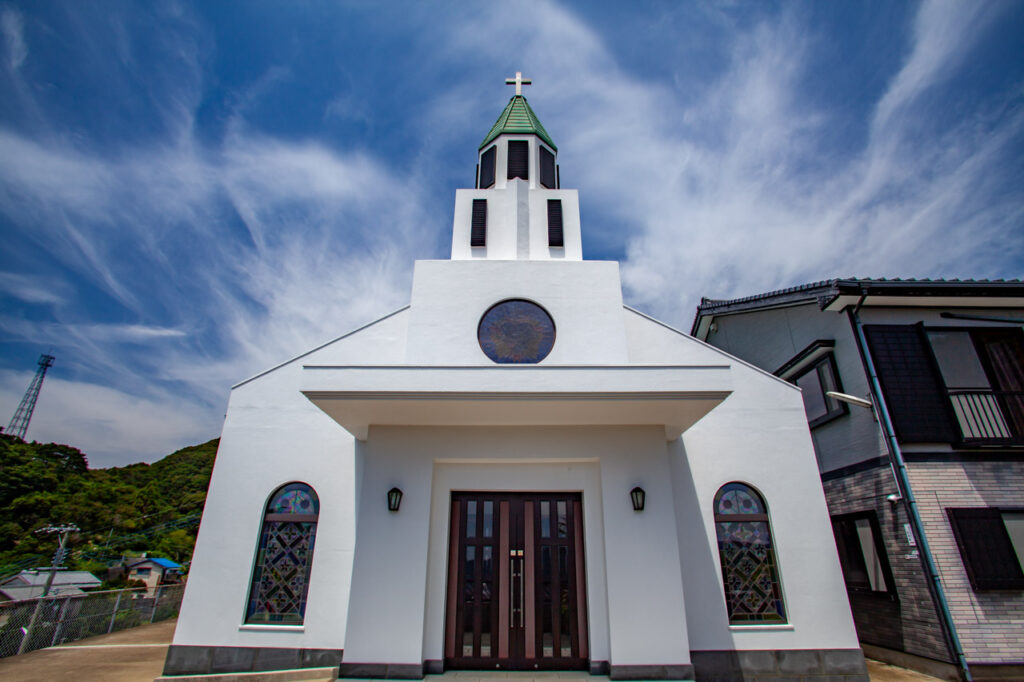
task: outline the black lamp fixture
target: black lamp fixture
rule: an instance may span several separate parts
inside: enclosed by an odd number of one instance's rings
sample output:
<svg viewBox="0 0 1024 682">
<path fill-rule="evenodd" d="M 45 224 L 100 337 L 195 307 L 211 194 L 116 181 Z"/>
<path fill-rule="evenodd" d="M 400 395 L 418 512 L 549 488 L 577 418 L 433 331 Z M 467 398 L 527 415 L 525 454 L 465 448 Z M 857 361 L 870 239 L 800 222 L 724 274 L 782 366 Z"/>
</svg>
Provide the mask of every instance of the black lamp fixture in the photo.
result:
<svg viewBox="0 0 1024 682">
<path fill-rule="evenodd" d="M 643 488 L 637 486 L 630 491 L 630 495 L 634 511 L 643 511 L 645 507 L 645 500 L 646 494 Z"/>
<path fill-rule="evenodd" d="M 396 512 L 399 510 L 403 494 L 402 490 L 396 487 L 394 487 L 387 492 L 387 503 L 389 511 Z"/>
</svg>

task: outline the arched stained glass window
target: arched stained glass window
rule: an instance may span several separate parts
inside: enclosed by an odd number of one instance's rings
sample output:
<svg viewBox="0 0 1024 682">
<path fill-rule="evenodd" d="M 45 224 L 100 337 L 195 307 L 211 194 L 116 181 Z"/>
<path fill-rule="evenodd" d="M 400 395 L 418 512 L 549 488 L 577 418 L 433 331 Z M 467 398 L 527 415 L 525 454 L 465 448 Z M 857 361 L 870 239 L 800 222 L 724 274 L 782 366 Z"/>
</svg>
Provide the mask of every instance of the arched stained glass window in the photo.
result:
<svg viewBox="0 0 1024 682">
<path fill-rule="evenodd" d="M 734 482 L 723 485 L 714 498 L 714 513 L 729 620 L 733 624 L 786 623 L 786 617 L 778 575 L 777 560 L 772 542 L 767 508 L 761 496 L 752 488 L 742 483 Z"/>
<path fill-rule="evenodd" d="M 278 624 L 299 625 L 303 623 L 319 508 L 318 497 L 311 487 L 302 483 L 290 483 L 275 491 L 266 507 L 252 579 L 246 615 L 246 624 Z"/>
</svg>

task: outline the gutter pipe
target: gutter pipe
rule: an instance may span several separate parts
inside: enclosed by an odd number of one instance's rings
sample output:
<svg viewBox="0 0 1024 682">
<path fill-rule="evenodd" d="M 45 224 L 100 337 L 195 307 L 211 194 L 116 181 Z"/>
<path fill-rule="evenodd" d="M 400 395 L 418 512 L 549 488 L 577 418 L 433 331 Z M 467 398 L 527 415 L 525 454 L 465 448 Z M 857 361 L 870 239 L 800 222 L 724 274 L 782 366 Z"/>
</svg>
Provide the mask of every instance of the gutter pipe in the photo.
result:
<svg viewBox="0 0 1024 682">
<path fill-rule="evenodd" d="M 928 585 L 934 601 L 938 607 L 950 648 L 955 656 L 964 681 L 972 682 L 972 678 L 927 539 L 910 483 L 904 459 L 889 414 L 859 316 L 859 310 L 868 294 L 863 293 L 854 310 L 848 310 L 869 379 L 873 400 L 886 443 L 891 465 L 899 492 L 904 501 L 915 539 L 920 549 L 921 561 L 928 577 Z"/>
</svg>

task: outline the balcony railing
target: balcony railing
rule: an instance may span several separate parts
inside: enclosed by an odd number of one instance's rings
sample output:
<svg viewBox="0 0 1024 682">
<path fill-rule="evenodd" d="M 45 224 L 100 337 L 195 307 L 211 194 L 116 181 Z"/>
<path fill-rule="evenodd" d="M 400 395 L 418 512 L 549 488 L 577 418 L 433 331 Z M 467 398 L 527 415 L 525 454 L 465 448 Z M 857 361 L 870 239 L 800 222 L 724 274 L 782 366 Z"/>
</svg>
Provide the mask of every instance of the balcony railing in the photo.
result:
<svg viewBox="0 0 1024 682">
<path fill-rule="evenodd" d="M 950 389 L 948 393 L 964 441 L 1024 441 L 1024 392 L 1002 392 L 974 389 Z"/>
</svg>

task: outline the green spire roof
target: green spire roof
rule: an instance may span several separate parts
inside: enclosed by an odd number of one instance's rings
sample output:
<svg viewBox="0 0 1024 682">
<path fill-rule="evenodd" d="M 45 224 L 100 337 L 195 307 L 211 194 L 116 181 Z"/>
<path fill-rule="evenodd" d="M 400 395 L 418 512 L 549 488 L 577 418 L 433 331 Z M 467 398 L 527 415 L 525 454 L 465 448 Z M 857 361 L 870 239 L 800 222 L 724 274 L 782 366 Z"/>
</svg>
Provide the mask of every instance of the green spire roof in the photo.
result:
<svg viewBox="0 0 1024 682">
<path fill-rule="evenodd" d="M 556 152 L 557 148 L 523 95 L 514 95 L 480 145 L 479 149 L 482 149 L 500 135 L 508 133 L 521 134 L 535 134 Z"/>
</svg>

